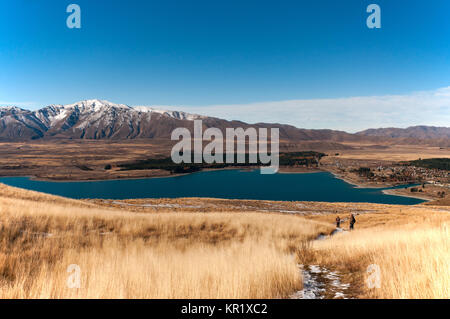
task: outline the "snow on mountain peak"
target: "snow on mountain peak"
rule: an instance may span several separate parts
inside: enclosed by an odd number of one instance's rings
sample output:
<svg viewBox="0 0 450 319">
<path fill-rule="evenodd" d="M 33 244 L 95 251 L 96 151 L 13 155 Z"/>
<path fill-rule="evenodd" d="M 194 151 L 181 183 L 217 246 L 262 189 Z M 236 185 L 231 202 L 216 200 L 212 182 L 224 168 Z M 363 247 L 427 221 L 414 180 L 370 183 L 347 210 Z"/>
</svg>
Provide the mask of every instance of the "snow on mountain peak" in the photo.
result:
<svg viewBox="0 0 450 319">
<path fill-rule="evenodd" d="M 16 106 L 0 106 L 0 110 L 7 112 L 5 111 L 13 112 L 11 111 L 18 112 L 22 112 L 27 110 L 20 108 Z"/>
<path fill-rule="evenodd" d="M 206 117 L 197 114 L 193 114 L 180 111 L 176 111 L 166 110 L 158 108 L 146 106 L 137 106 L 133 109 L 139 112 L 146 113 L 156 113 L 164 115 L 173 118 L 181 120 L 192 120 L 204 118 Z"/>
<path fill-rule="evenodd" d="M 156 121 L 161 116 L 167 119 L 191 121 L 197 119 L 206 118 L 203 116 L 177 111 L 164 110 L 157 107 L 139 106 L 134 108 L 124 104 L 117 104 L 105 100 L 89 99 L 70 104 L 62 105 L 53 104 L 34 111 L 26 110 L 16 107 L 0 107 L 0 136 L 21 136 L 25 135 L 31 138 L 40 138 L 46 136 L 68 136 L 78 138 L 91 138 L 95 139 L 110 138 L 130 138 L 155 136 L 155 127 L 159 127 Z M 21 126 L 21 130 L 17 130 L 12 124 Z M 158 114 L 155 120 L 151 120 L 153 114 Z M 173 125 L 164 123 L 161 125 Z"/>
<path fill-rule="evenodd" d="M 115 108 L 124 109 L 133 109 L 127 105 L 123 104 L 118 104 L 110 102 L 106 100 L 92 99 L 88 99 L 90 100 L 85 100 L 77 102 L 72 104 L 64 105 L 60 105 L 59 107 L 72 109 L 77 108 L 84 112 L 88 112 L 92 111 L 97 112 L 101 111 L 105 109 Z"/>
<path fill-rule="evenodd" d="M 133 107 L 123 104 L 117 104 L 106 100 L 94 99 L 88 99 L 70 104 L 63 105 L 59 104 L 52 104 L 35 111 L 28 111 L 14 106 L 0 107 L 3 114 L 8 113 L 21 113 L 28 112 L 32 113 L 49 127 L 62 120 L 66 119 L 69 115 L 74 113 L 84 117 L 88 117 L 88 121 L 91 116 L 94 121 L 104 116 L 108 117 L 113 112 L 117 112 L 127 114 L 130 116 L 133 114 L 146 113 L 150 114 L 153 113 L 160 114 L 174 119 L 191 121 L 197 119 L 202 119 L 207 117 L 180 111 L 167 110 L 162 107 L 139 106 Z"/>
</svg>

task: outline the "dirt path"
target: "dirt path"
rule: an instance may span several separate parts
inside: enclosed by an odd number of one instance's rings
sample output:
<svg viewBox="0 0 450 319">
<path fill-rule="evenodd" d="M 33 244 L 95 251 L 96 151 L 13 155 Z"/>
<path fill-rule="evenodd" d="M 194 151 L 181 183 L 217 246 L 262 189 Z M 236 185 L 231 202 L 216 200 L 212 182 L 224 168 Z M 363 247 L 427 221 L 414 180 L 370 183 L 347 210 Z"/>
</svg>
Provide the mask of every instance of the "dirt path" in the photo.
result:
<svg viewBox="0 0 450 319">
<path fill-rule="evenodd" d="M 351 284 L 341 282 L 341 277 L 338 271 L 332 271 L 324 267 L 317 265 L 298 265 L 303 278 L 303 289 L 296 292 L 289 297 L 292 299 L 347 299 L 352 297 L 347 294 Z M 336 228 L 329 236 L 332 236 L 338 233 L 343 233 L 348 232 L 341 228 Z M 328 236 L 320 233 L 315 240 L 325 240 Z"/>
<path fill-rule="evenodd" d="M 299 265 L 299 267 L 303 277 L 303 289 L 296 292 L 290 296 L 290 299 L 345 299 L 349 298 L 346 293 L 351 284 L 342 283 L 339 273 L 336 271 L 331 271 L 327 268 L 316 265 L 309 265 L 307 266 Z"/>
</svg>

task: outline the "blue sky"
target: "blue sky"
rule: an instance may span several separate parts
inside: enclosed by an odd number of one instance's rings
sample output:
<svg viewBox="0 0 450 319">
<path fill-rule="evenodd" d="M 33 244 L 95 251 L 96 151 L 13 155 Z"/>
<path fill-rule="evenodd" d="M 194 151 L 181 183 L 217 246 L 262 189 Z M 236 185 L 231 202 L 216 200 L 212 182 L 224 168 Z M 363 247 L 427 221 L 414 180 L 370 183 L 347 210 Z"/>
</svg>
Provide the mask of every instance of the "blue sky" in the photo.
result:
<svg viewBox="0 0 450 319">
<path fill-rule="evenodd" d="M 52 1 L 0 0 L 0 105 L 13 104 L 34 109 L 50 104 L 65 104 L 86 99 L 98 98 L 131 105 L 165 105 L 207 113 L 216 112 L 226 117 L 241 116 L 252 123 L 267 118 L 267 104 L 274 108 L 281 107 L 283 101 L 325 100 L 334 105 L 335 99 L 355 97 L 418 96 L 418 92 L 439 92 L 450 85 L 450 4 L 449 0 L 417 1 L 413 0 L 277 1 L 202 1 L 130 1 L 90 0 Z M 345 114 L 334 109 L 334 116 L 312 123 L 316 117 L 296 119 L 280 109 L 269 120 L 316 128 L 327 126 L 355 131 L 356 126 L 338 125 Z M 78 30 L 66 28 L 66 8 L 71 2 L 81 6 L 82 28 Z M 376 2 L 381 8 L 382 29 L 368 29 L 366 25 L 366 6 Z M 450 112 L 446 100 L 437 106 L 440 116 L 422 118 L 424 124 L 442 124 Z M 291 105 L 297 116 L 301 117 L 303 103 Z M 237 107 L 250 110 L 243 113 L 230 112 Z M 392 123 L 407 126 L 415 121 Z M 383 113 L 378 119 L 379 125 L 385 121 Z M 319 103 L 325 111 L 328 106 Z"/>
</svg>

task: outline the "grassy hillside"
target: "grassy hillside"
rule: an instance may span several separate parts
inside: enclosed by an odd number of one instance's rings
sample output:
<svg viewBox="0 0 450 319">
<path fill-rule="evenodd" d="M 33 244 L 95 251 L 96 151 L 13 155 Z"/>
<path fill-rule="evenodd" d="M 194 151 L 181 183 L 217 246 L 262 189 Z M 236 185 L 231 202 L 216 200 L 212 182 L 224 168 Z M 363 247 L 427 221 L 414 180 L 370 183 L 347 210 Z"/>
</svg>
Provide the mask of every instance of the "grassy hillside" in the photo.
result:
<svg viewBox="0 0 450 319">
<path fill-rule="evenodd" d="M 292 253 L 294 248 L 320 231 L 328 231 L 330 227 L 321 223 L 293 217 L 279 218 L 275 215 L 246 213 L 241 215 L 225 213 L 184 213 L 170 214 L 166 212 L 151 214 L 139 214 L 121 210 L 96 207 L 80 202 L 2 186 L 0 201 L 1 222 L 0 241 L 0 298 L 70 298 L 74 297 L 105 298 L 268 298 L 285 297 L 294 290 L 301 288 L 301 278 Z M 69 289 L 66 284 L 68 276 L 67 267 L 75 263 L 81 268 L 82 284 L 81 289 Z"/>
<path fill-rule="evenodd" d="M 350 233 L 342 233 L 322 241 L 316 241 L 300 256 L 300 260 L 327 266 L 348 274 L 349 281 L 362 288 L 359 292 L 361 297 L 368 298 L 450 298 L 450 244 L 449 240 L 450 212 L 450 207 L 434 207 L 426 210 L 419 206 L 398 206 L 390 209 L 382 210 L 376 214 L 371 214 L 356 216 L 357 221 L 355 230 Z M 381 271 L 380 278 L 381 288 L 368 289 L 366 282 L 371 273 L 367 271 L 369 265 L 377 265 Z M 319 222 L 323 217 L 313 218 Z"/>
<path fill-rule="evenodd" d="M 362 204 L 337 204 L 323 203 L 328 213 L 301 216 L 286 213 L 238 212 L 216 211 L 214 207 L 197 212 L 172 211 L 169 207 L 153 212 L 128 211 L 126 204 L 122 208 L 102 206 L 95 203 L 72 200 L 0 185 L 0 298 L 276 298 L 285 298 L 302 287 L 302 277 L 297 267 L 298 263 L 323 265 L 341 272 L 356 297 L 396 298 L 400 297 L 449 298 L 449 247 L 447 226 L 450 219 L 447 208 L 427 207 L 406 207 L 390 205 L 366 205 L 367 213 L 357 216 L 356 232 L 339 235 L 320 241 L 313 241 L 319 233 L 329 234 L 334 228 L 333 223 L 335 215 L 328 212 L 335 206 L 340 212 L 361 209 Z M 382 272 L 382 287 L 371 291 L 364 283 L 367 265 L 378 263 Z M 80 266 L 81 284 L 79 289 L 67 288 L 68 266 L 74 264 Z M 307 207 L 310 203 L 290 203 Z M 204 200 L 196 199 L 200 206 Z"/>
</svg>

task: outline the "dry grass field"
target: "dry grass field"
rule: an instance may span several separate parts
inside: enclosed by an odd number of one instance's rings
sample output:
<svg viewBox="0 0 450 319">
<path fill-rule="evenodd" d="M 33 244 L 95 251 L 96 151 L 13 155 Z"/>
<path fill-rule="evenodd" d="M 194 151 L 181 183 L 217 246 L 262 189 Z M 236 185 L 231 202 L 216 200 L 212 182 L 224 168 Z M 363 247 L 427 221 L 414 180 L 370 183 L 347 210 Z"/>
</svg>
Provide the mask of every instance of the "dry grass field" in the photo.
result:
<svg viewBox="0 0 450 319">
<path fill-rule="evenodd" d="M 130 141 L 124 140 L 116 141 L 78 140 L 66 140 L 21 142 L 0 142 L 0 176 L 34 176 L 41 179 L 66 180 L 109 179 L 162 176 L 170 174 L 162 170 L 120 171 L 114 165 L 126 162 L 150 158 L 156 156 L 167 156 L 170 152 L 171 140 L 147 139 Z M 105 165 L 112 165 L 112 170 L 105 170 Z"/>
<path fill-rule="evenodd" d="M 285 298 L 302 288 L 302 277 L 297 264 L 318 264 L 340 272 L 344 281 L 350 283 L 349 296 L 375 298 L 449 298 L 449 276 L 450 252 L 448 230 L 450 216 L 448 207 L 424 206 L 404 207 L 406 206 L 338 203 L 291 203 L 269 202 L 247 201 L 247 208 L 240 211 L 236 208 L 243 205 L 242 201 L 228 201 L 227 205 L 234 208 L 227 212 L 225 200 L 201 199 L 190 199 L 189 204 L 206 205 L 202 208 L 183 209 L 182 203 L 188 200 L 172 200 L 172 204 L 178 201 L 178 209 L 172 209 L 164 199 L 158 209 L 138 209 L 134 206 L 67 199 L 0 185 L 0 298 Z M 357 213 L 356 231 L 339 234 L 322 240 L 315 240 L 319 234 L 331 234 L 336 211 L 341 215 L 350 211 Z M 378 264 L 381 270 L 381 288 L 369 289 L 365 283 L 368 264 Z M 73 264 L 78 265 L 80 270 L 80 288 L 70 288 L 67 284 L 73 274 L 68 267 Z M 303 213 L 281 213 L 289 207 L 302 207 Z M 268 206 L 275 207 L 278 211 L 266 211 Z"/>
<path fill-rule="evenodd" d="M 330 226 L 320 222 L 310 221 L 292 216 L 280 219 L 277 215 L 245 213 L 238 216 L 234 213 L 166 213 L 142 214 L 116 209 L 98 207 L 85 203 L 2 186 L 0 201 L 0 243 L 0 298 L 9 298 L 220 298 L 282 298 L 301 288 L 301 280 L 294 256 L 295 247 L 312 238 L 320 231 L 330 231 Z M 76 263 L 81 269 L 81 289 L 69 289 L 66 284 L 68 276 L 67 267 Z"/>
<path fill-rule="evenodd" d="M 370 214 L 357 216 L 356 231 L 340 233 L 321 241 L 315 241 L 299 254 L 299 259 L 303 262 L 315 263 L 328 266 L 346 273 L 349 280 L 356 286 L 363 287 L 358 291 L 361 298 L 450 298 L 450 207 L 432 207 L 425 209 L 421 206 L 393 206 L 375 214 Z M 380 277 L 380 288 L 370 289 L 366 283 L 372 273 L 367 270 L 370 264 L 378 265 L 381 272 Z M 317 221 L 327 220 L 322 216 L 312 218 Z"/>
</svg>

